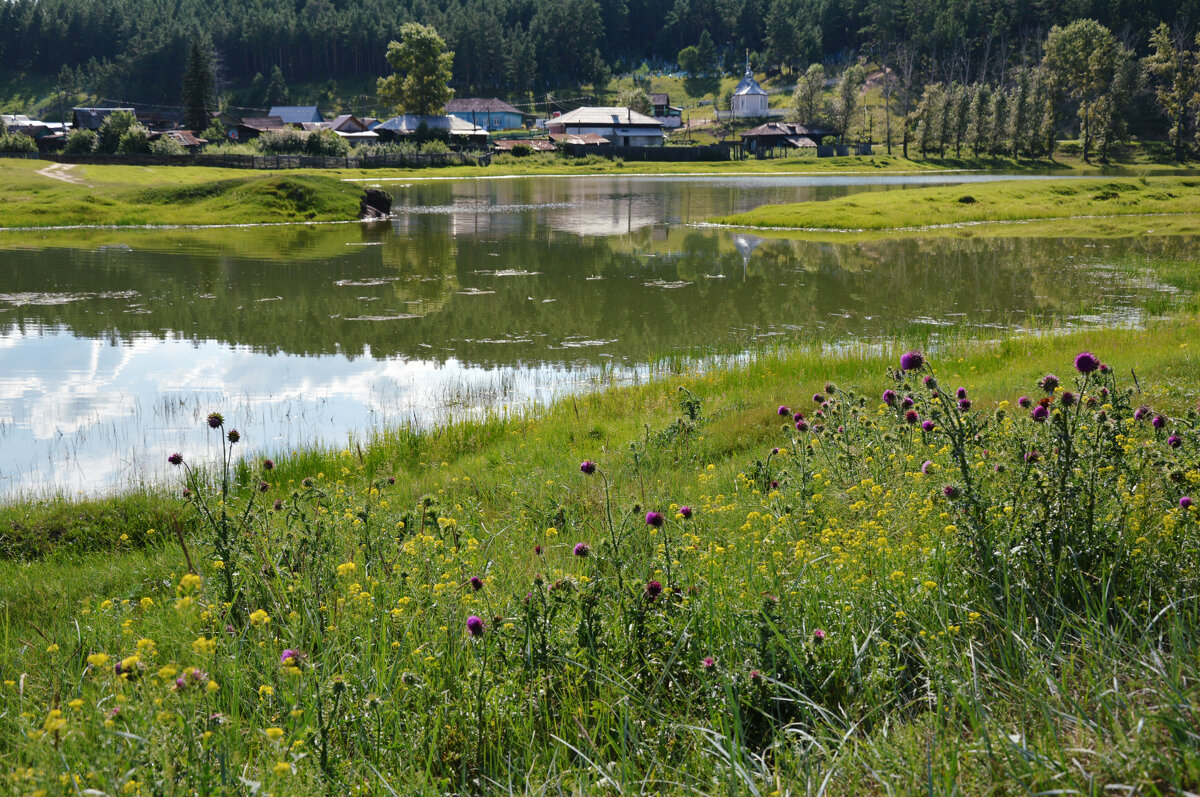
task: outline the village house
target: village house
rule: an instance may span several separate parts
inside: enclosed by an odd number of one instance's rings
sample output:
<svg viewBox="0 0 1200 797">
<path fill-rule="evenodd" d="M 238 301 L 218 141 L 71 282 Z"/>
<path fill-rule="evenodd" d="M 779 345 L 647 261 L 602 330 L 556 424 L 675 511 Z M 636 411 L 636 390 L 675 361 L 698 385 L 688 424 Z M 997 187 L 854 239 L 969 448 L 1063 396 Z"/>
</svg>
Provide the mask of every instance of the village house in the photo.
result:
<svg viewBox="0 0 1200 797">
<path fill-rule="evenodd" d="M 244 142 L 257 138 L 264 133 L 270 131 L 281 131 L 287 129 L 287 126 L 279 116 L 269 116 L 267 117 L 245 117 L 237 120 L 234 124 L 226 126 L 226 131 L 229 138 L 236 142 Z"/>
<path fill-rule="evenodd" d="M 316 105 L 310 106 L 276 106 L 270 108 L 267 115 L 271 117 L 278 117 L 283 120 L 285 125 L 301 125 L 305 123 L 318 123 L 324 120 Z"/>
<path fill-rule="evenodd" d="M 751 118 L 768 116 L 768 94 L 759 84 L 754 77 L 748 59 L 745 74 L 734 90 L 731 99 L 731 110 L 733 118 Z"/>
<path fill-rule="evenodd" d="M 302 128 L 310 131 L 314 130 L 327 129 L 331 130 L 340 137 L 355 143 L 372 142 L 379 140 L 379 134 L 372 131 L 366 120 L 362 120 L 351 114 L 342 114 L 327 122 L 313 123 L 303 123 Z"/>
<path fill-rule="evenodd" d="M 664 144 L 663 124 L 658 120 L 624 107 L 585 107 L 547 120 L 547 128 L 552 138 L 562 135 L 578 135 L 589 134 L 607 139 L 609 143 L 618 146 L 660 146 Z"/>
<path fill-rule="evenodd" d="M 446 136 L 454 143 L 487 147 L 489 140 L 488 131 L 454 115 L 425 115 L 403 114 L 391 118 L 377 125 L 372 130 L 385 140 L 394 140 L 429 134 L 438 134 Z"/>
<path fill-rule="evenodd" d="M 508 103 L 496 98 L 456 98 L 447 102 L 445 108 L 446 113 L 457 117 L 489 131 L 518 129 L 525 126 L 527 115 Z"/>
<path fill-rule="evenodd" d="M 501 153 L 508 152 L 512 152 L 515 147 L 522 146 L 527 148 L 532 152 L 538 153 L 555 151 L 557 148 L 554 142 L 548 139 L 542 138 L 532 138 L 528 139 L 504 139 L 493 141 L 493 151 Z"/>
<path fill-rule="evenodd" d="M 123 111 L 134 115 L 135 109 L 131 107 L 117 107 L 95 108 L 75 107 L 73 111 L 73 129 L 99 130 L 106 118 L 116 111 Z"/>
<path fill-rule="evenodd" d="M 652 93 L 650 98 L 653 109 L 653 116 L 666 128 L 672 130 L 677 129 L 682 126 L 682 117 L 683 109 L 670 105 L 668 93 Z"/>
</svg>

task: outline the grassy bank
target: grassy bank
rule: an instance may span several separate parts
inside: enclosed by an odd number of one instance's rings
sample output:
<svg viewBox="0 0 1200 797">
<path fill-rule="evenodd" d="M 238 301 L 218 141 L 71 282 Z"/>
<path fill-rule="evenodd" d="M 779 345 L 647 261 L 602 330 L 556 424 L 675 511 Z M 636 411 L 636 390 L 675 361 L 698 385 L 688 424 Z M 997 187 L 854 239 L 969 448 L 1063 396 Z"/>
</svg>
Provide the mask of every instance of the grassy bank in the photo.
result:
<svg viewBox="0 0 1200 797">
<path fill-rule="evenodd" d="M 77 225 L 135 226 L 140 225 L 188 225 L 343 220 L 356 218 L 360 188 L 324 174 L 308 172 L 255 173 L 235 170 L 182 167 L 84 166 L 63 167 L 41 161 L 0 159 L 0 183 L 5 186 L 6 200 L 0 212 L 0 227 L 39 227 Z"/>
<path fill-rule="evenodd" d="M 1076 181 L 1020 181 L 905 189 L 902 195 L 886 192 L 859 195 L 823 202 L 763 206 L 741 214 L 715 218 L 714 222 L 739 226 L 831 230 L 894 230 L 946 225 L 1060 219 L 1095 216 L 1105 217 L 1142 216 L 1156 214 L 1191 214 L 1200 212 L 1200 179 L 1177 177 L 1145 177 Z"/>
<path fill-rule="evenodd" d="M 205 503 L 162 502 L 187 522 L 187 555 L 161 534 L 115 541 L 104 552 L 0 564 L 0 607 L 5 637 L 0 666 L 0 761 L 13 791 L 83 789 L 147 794 L 236 789 L 239 775 L 276 794 L 362 787 L 405 793 L 526 790 L 856 794 L 866 791 L 986 793 L 1067 789 L 1100 794 L 1120 783 L 1146 794 L 1176 793 L 1200 786 L 1200 747 L 1193 733 L 1200 705 L 1196 564 L 1200 519 L 1178 499 L 1200 491 L 1196 420 L 1198 320 L 1189 315 L 1136 331 L 1098 331 L 951 346 L 933 358 L 944 399 L 936 403 L 919 378 L 891 380 L 899 351 L 796 352 L 709 374 L 691 374 L 565 401 L 529 418 L 462 423 L 421 433 L 396 429 L 363 450 L 306 452 L 233 472 L 237 481 L 266 488 L 228 497 L 233 518 L 223 527 L 212 486 L 193 485 Z M 926 433 L 879 399 L 885 387 L 912 395 Z M 1099 353 L 1113 373 L 1078 376 L 1070 362 L 1082 348 Z M 1016 400 L 1047 395 L 1053 414 L 1040 424 Z M 1163 414 L 1164 429 L 1130 417 L 1143 402 Z M 1052 370 L 1064 384 L 1048 395 L 1035 382 Z M 781 403 L 806 415 L 803 430 L 775 410 Z M 975 404 L 961 410 L 951 391 L 961 385 Z M 579 473 L 583 459 L 600 464 L 594 475 Z"/>
</svg>

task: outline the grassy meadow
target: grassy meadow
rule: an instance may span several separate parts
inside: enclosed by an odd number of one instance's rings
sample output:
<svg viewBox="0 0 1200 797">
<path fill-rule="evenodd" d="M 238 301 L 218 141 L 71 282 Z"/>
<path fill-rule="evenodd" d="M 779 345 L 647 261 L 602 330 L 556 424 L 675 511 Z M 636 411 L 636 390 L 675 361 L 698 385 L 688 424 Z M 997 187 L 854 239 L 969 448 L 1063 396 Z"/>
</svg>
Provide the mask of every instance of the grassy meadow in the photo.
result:
<svg viewBox="0 0 1200 797">
<path fill-rule="evenodd" d="M 741 226 L 824 230 L 881 231 L 1002 222 L 1018 222 L 1086 218 L 1200 213 L 1200 179 L 1189 177 L 1141 177 L 1076 180 L 1018 181 L 905 189 L 902 202 L 884 192 L 863 194 L 828 201 L 763 206 L 744 213 L 717 218 L 713 222 Z"/>
<path fill-rule="evenodd" d="M 48 513 L 88 512 L 112 531 L 95 546 L 51 545 L 0 561 L 0 769 L 7 791 L 24 794 L 564 793 L 778 794 L 947 793 L 1179 794 L 1200 789 L 1200 650 L 1196 637 L 1200 564 L 1200 429 L 1197 412 L 1200 319 L 1188 314 L 1135 330 L 1085 331 L 939 346 L 921 366 L 902 347 L 789 351 L 703 374 L 684 371 L 649 383 L 568 399 L 530 416 L 457 423 L 424 432 L 395 428 L 359 450 L 316 450 L 239 464 L 233 442 L 229 470 L 192 471 L 183 451 L 174 495 L 121 496 L 84 509 L 6 506 L 0 540 L 36 530 Z M 227 440 L 239 419 L 212 417 L 210 434 Z"/>
</svg>

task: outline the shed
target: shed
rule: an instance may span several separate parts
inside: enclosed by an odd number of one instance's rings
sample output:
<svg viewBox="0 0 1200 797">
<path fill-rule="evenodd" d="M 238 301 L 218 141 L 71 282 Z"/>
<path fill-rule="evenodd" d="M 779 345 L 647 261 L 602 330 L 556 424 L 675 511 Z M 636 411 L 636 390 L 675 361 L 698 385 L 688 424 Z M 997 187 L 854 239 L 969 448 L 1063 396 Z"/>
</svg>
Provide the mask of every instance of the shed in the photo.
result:
<svg viewBox="0 0 1200 797">
<path fill-rule="evenodd" d="M 266 117 L 245 117 L 228 131 L 230 136 L 234 141 L 247 141 L 258 137 L 263 133 L 269 131 L 281 131 L 288 128 L 279 116 L 270 116 Z"/>
<path fill-rule="evenodd" d="M 553 141 L 541 138 L 533 138 L 529 139 L 507 139 L 497 140 L 493 142 L 493 149 L 498 152 L 511 152 L 515 146 L 525 146 L 534 152 L 551 152 L 557 149 Z"/>
<path fill-rule="evenodd" d="M 740 134 L 744 147 L 750 152 L 759 152 L 770 149 L 779 148 L 797 149 L 817 148 L 825 137 L 835 134 L 831 131 L 796 123 L 769 122 Z"/>
</svg>

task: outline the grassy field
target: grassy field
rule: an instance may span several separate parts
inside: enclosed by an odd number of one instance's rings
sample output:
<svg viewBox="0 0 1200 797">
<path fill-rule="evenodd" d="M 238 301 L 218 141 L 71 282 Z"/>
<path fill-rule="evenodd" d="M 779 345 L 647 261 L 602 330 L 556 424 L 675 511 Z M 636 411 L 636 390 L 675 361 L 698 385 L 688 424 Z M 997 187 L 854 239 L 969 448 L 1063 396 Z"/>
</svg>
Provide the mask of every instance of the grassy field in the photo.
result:
<svg viewBox="0 0 1200 797">
<path fill-rule="evenodd" d="M 1195 409 L 1200 321 L 1190 314 L 1136 330 L 1103 330 L 945 346 L 926 368 L 899 376 L 900 350 L 793 351 L 706 374 L 688 374 L 568 400 L 529 417 L 456 424 L 421 433 L 397 428 L 359 451 L 314 451 L 230 468 L 227 496 L 219 480 L 193 479 L 189 501 L 152 495 L 100 502 L 85 511 L 122 532 L 90 550 L 66 544 L 0 563 L 0 769 L 13 793 L 233 793 L 254 787 L 270 793 L 654 792 L 779 794 L 1109 792 L 1168 794 L 1200 789 L 1200 649 L 1196 643 L 1200 516 L 1181 499 L 1200 493 L 1200 440 Z M 1091 350 L 1112 367 L 1083 375 L 1071 367 L 1076 352 Z M 24 516 L 27 534 L 43 507 L 7 507 L 2 529 Z M 1044 422 L 1020 404 L 1021 395 L 1048 405 Z M 213 418 L 215 438 L 239 421 Z M 1060 374 L 1061 386 L 1038 386 L 1046 372 Z"/>
<path fill-rule="evenodd" d="M 1143 216 L 1155 214 L 1192 214 L 1200 211 L 1200 178 L 1168 177 L 1142 177 L 1060 181 L 1020 181 L 910 189 L 904 191 L 902 201 L 894 194 L 886 192 L 858 195 L 829 201 L 763 206 L 741 214 L 715 218 L 714 222 L 739 226 L 826 230 L 900 230 L 952 225 L 1098 217 Z"/>
</svg>

